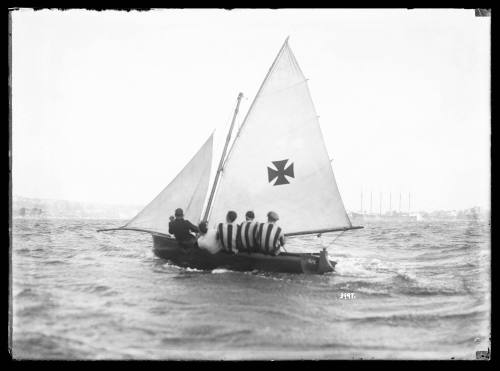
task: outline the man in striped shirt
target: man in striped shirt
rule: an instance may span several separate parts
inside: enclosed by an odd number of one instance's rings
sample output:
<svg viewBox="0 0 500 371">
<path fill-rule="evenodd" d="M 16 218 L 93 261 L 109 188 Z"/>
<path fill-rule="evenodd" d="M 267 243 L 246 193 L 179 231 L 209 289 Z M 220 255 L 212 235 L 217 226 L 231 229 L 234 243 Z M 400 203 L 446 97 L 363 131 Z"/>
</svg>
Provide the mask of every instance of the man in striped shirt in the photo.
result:
<svg viewBox="0 0 500 371">
<path fill-rule="evenodd" d="M 259 246 L 260 251 L 266 254 L 273 255 L 275 256 L 279 254 L 280 247 L 284 246 L 285 242 L 283 230 L 275 223 L 280 218 L 276 212 L 270 211 L 267 215 L 268 219 L 268 223 L 261 223 L 258 228 L 257 235 L 257 242 Z"/>
<path fill-rule="evenodd" d="M 247 211 L 246 216 L 246 221 L 241 224 L 238 231 L 237 242 L 239 251 L 245 251 L 249 253 L 258 251 L 256 241 L 256 234 L 259 224 L 258 222 L 254 221 L 255 215 L 253 211 Z"/>
<path fill-rule="evenodd" d="M 238 226 L 235 222 L 238 214 L 234 211 L 228 211 L 226 218 L 226 223 L 219 223 L 217 229 L 217 233 L 216 238 L 221 241 L 224 251 L 231 253 L 237 254 L 237 243 L 236 239 L 238 230 Z"/>
</svg>

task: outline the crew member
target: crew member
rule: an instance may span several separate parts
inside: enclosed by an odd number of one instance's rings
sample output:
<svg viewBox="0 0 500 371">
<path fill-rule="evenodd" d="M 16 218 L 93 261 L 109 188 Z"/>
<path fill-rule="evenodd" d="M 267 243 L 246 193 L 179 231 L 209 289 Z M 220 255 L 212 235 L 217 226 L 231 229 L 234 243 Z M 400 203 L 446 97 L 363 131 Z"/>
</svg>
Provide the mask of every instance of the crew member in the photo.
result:
<svg viewBox="0 0 500 371">
<path fill-rule="evenodd" d="M 219 223 L 217 229 L 217 234 L 216 236 L 217 240 L 221 241 L 224 251 L 231 253 L 237 254 L 237 241 L 236 239 L 238 231 L 238 226 L 235 222 L 238 214 L 234 211 L 229 211 L 226 216 L 226 223 Z"/>
<path fill-rule="evenodd" d="M 247 211 L 246 216 L 246 221 L 242 222 L 239 228 L 239 232 L 237 237 L 238 247 L 239 251 L 245 251 L 249 253 L 257 251 L 256 234 L 258 229 L 259 223 L 253 219 L 255 219 L 255 215 L 253 211 Z"/>
<path fill-rule="evenodd" d="M 174 235 L 177 241 L 184 247 L 195 247 L 196 237 L 189 232 L 199 232 L 199 229 L 189 221 L 184 219 L 183 211 L 180 207 L 175 210 L 175 219 L 172 217 L 170 217 L 169 228 L 169 233 Z"/>
<path fill-rule="evenodd" d="M 214 254 L 221 250 L 222 248 L 221 242 L 216 238 L 218 232 L 214 229 L 207 229 L 207 223 L 208 222 L 204 221 L 199 224 L 199 228 L 200 232 L 197 242 L 197 244 L 200 249 L 204 249 L 208 251 L 212 254 Z"/>
<path fill-rule="evenodd" d="M 268 222 L 266 223 L 261 223 L 258 228 L 257 235 L 257 242 L 259 246 L 259 250 L 265 254 L 277 256 L 280 252 L 280 247 L 285 245 L 284 233 L 281 227 L 279 227 L 276 223 L 279 219 L 278 213 L 271 211 L 267 214 Z"/>
</svg>

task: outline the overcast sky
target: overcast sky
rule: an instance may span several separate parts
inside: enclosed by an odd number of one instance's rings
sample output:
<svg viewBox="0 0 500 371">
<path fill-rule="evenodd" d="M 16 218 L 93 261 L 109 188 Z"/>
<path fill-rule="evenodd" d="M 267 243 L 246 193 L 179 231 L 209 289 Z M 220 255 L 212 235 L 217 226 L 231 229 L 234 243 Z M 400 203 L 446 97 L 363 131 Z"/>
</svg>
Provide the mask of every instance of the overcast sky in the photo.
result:
<svg viewBox="0 0 500 371">
<path fill-rule="evenodd" d="M 403 209 L 408 208 L 408 192 L 412 198 L 411 208 L 421 210 L 469 208 L 473 206 L 490 207 L 490 17 L 474 17 L 474 10 L 163 10 L 141 12 L 49 11 L 24 10 L 12 12 L 12 86 L 13 194 L 30 197 L 144 205 L 156 196 L 176 175 L 216 128 L 216 156 L 220 153 L 239 91 L 245 95 L 237 121 L 239 125 L 282 43 L 290 35 L 289 44 L 307 78 L 342 197 L 348 210 L 359 210 L 362 191 L 366 210 L 373 192 L 373 208 L 378 210 L 380 191 L 387 210 L 390 191 L 393 208 L 399 208 L 399 194 L 403 193 Z"/>
</svg>

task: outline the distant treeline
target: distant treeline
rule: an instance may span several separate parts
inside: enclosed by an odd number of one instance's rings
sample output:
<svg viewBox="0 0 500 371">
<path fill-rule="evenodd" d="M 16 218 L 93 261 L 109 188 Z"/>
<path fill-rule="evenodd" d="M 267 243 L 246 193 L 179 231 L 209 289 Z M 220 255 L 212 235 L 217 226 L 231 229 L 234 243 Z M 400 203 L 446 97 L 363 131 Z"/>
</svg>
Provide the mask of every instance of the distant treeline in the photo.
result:
<svg viewBox="0 0 500 371">
<path fill-rule="evenodd" d="M 23 207 L 19 209 L 14 213 L 15 215 L 24 216 L 39 216 L 45 213 L 44 212 L 42 209 L 38 208 L 27 208 Z"/>
<path fill-rule="evenodd" d="M 37 199 L 18 196 L 14 196 L 12 200 L 12 217 L 39 217 L 50 218 L 54 217 L 59 218 L 85 218 L 126 219 L 131 218 L 141 210 L 142 206 L 101 204 L 61 200 Z"/>
</svg>

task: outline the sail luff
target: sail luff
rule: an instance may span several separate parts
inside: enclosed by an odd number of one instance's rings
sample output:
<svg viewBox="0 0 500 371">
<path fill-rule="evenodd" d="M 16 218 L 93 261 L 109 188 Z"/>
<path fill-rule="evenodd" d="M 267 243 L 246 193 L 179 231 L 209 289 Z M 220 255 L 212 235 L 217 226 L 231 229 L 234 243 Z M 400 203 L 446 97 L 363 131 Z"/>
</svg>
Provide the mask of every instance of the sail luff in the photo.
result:
<svg viewBox="0 0 500 371">
<path fill-rule="evenodd" d="M 246 122 L 248 117 L 251 112 L 253 107 L 263 88 L 268 78 L 276 63 L 283 51 L 288 42 L 289 35 L 285 40 L 282 46 L 276 56 L 266 75 L 261 84 L 242 122 L 238 130 L 234 140 L 224 162 L 224 166 L 229 158 L 236 143 Z"/>
<path fill-rule="evenodd" d="M 223 160 L 220 170 L 218 170 L 216 182 L 215 180 L 210 198 L 210 203 L 206 209 L 205 215 L 203 219 L 207 221 L 212 210 L 211 210 L 213 205 L 212 202 L 217 192 L 217 183 L 219 179 L 220 172 L 223 170 L 226 163 L 230 157 L 236 143 L 246 122 L 248 117 L 252 110 L 256 101 L 260 94 L 270 74 L 288 42 L 289 36 L 287 37 L 282 45 L 269 69 L 258 90 L 252 101 L 252 102 L 238 130 L 225 159 L 223 154 L 221 161 Z M 231 128 L 232 131 L 232 125 Z"/>
</svg>

